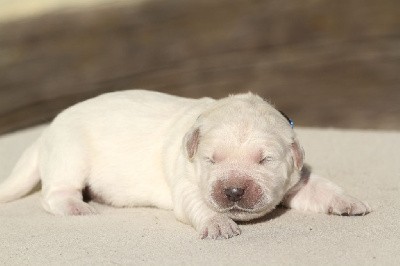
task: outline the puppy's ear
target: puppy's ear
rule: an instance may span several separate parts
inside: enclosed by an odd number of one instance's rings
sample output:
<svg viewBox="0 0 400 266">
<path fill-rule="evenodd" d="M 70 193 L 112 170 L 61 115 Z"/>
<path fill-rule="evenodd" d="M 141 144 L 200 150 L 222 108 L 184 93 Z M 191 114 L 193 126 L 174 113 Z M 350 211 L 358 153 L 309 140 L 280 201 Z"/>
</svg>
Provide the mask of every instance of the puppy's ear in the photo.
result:
<svg viewBox="0 0 400 266">
<path fill-rule="evenodd" d="M 295 166 L 297 170 L 301 170 L 303 166 L 305 157 L 305 154 L 303 149 L 300 145 L 297 139 L 293 139 L 293 141 L 291 144 L 291 149 L 292 157 L 294 162 L 294 166 Z"/>
<path fill-rule="evenodd" d="M 192 128 L 189 132 L 187 132 L 184 138 L 183 144 L 186 151 L 187 157 L 190 159 L 192 159 L 195 154 L 197 150 L 200 138 L 200 130 L 197 126 L 196 128 Z"/>
</svg>

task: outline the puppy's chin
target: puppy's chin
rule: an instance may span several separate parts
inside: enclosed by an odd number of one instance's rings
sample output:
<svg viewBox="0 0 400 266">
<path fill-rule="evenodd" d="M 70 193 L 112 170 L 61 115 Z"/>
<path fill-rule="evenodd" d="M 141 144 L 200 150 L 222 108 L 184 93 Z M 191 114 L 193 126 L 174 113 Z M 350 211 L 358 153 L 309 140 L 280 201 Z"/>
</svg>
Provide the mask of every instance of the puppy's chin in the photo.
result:
<svg viewBox="0 0 400 266">
<path fill-rule="evenodd" d="M 249 210 L 241 208 L 236 208 L 234 207 L 227 210 L 219 210 L 218 212 L 226 214 L 228 217 L 236 221 L 247 221 L 262 217 L 271 211 L 276 207 L 274 206 L 267 206 L 264 208 L 259 210 L 249 209 Z"/>
<path fill-rule="evenodd" d="M 247 221 L 262 217 L 263 216 L 268 212 L 260 212 L 262 213 L 254 212 L 249 212 L 241 210 L 231 210 L 225 213 L 230 218 L 236 221 Z"/>
</svg>

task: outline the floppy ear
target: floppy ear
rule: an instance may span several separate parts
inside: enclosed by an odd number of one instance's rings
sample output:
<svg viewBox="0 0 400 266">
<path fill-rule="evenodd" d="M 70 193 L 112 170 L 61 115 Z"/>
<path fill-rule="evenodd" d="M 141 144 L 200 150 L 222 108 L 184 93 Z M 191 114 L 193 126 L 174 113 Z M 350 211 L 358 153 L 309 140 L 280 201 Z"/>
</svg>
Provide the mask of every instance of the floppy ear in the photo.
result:
<svg viewBox="0 0 400 266">
<path fill-rule="evenodd" d="M 300 145 L 297 139 L 293 139 L 293 141 L 291 145 L 291 151 L 295 167 L 298 169 L 296 170 L 301 170 L 303 166 L 304 162 L 305 154 L 303 149 Z"/>
<path fill-rule="evenodd" d="M 197 150 L 200 138 L 200 130 L 197 126 L 196 128 L 192 128 L 189 132 L 187 132 L 184 138 L 183 144 L 186 152 L 187 157 L 190 159 L 192 159 L 195 154 Z"/>
</svg>

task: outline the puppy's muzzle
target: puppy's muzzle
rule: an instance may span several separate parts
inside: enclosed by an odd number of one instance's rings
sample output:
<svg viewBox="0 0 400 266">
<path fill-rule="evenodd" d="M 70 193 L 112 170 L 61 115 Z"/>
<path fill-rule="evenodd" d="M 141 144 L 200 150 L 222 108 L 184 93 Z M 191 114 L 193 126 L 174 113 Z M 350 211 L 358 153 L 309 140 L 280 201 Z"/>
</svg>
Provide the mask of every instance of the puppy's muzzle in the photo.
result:
<svg viewBox="0 0 400 266">
<path fill-rule="evenodd" d="M 263 191 L 261 187 L 255 181 L 250 178 L 246 177 L 233 177 L 235 178 L 222 179 L 215 181 L 212 187 L 211 196 L 213 202 L 221 209 L 227 209 L 236 208 L 250 210 L 254 209 L 259 204 L 263 197 Z"/>
</svg>

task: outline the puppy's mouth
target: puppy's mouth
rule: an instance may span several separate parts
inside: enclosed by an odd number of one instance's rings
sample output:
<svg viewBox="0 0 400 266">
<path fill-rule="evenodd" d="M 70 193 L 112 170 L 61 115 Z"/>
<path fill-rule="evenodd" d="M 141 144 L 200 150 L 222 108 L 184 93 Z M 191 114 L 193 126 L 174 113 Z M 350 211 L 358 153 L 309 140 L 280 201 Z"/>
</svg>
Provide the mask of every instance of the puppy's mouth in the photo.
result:
<svg viewBox="0 0 400 266">
<path fill-rule="evenodd" d="M 260 209 L 248 208 L 243 208 L 239 206 L 235 205 L 233 206 L 225 209 L 220 212 L 227 214 L 226 215 L 234 220 L 239 221 L 246 221 L 261 217 L 262 216 L 267 212 Z"/>
<path fill-rule="evenodd" d="M 231 214 L 238 213 L 249 212 L 253 212 L 253 210 L 248 208 L 243 208 L 239 206 L 237 206 L 236 204 L 228 208 L 224 208 L 219 211 L 225 213 L 233 213 Z"/>
<path fill-rule="evenodd" d="M 234 204 L 233 206 L 219 210 L 222 212 L 231 213 L 231 214 L 248 213 L 255 213 L 259 211 L 259 209 L 252 208 L 248 208 L 242 207 L 237 204 Z"/>
</svg>

